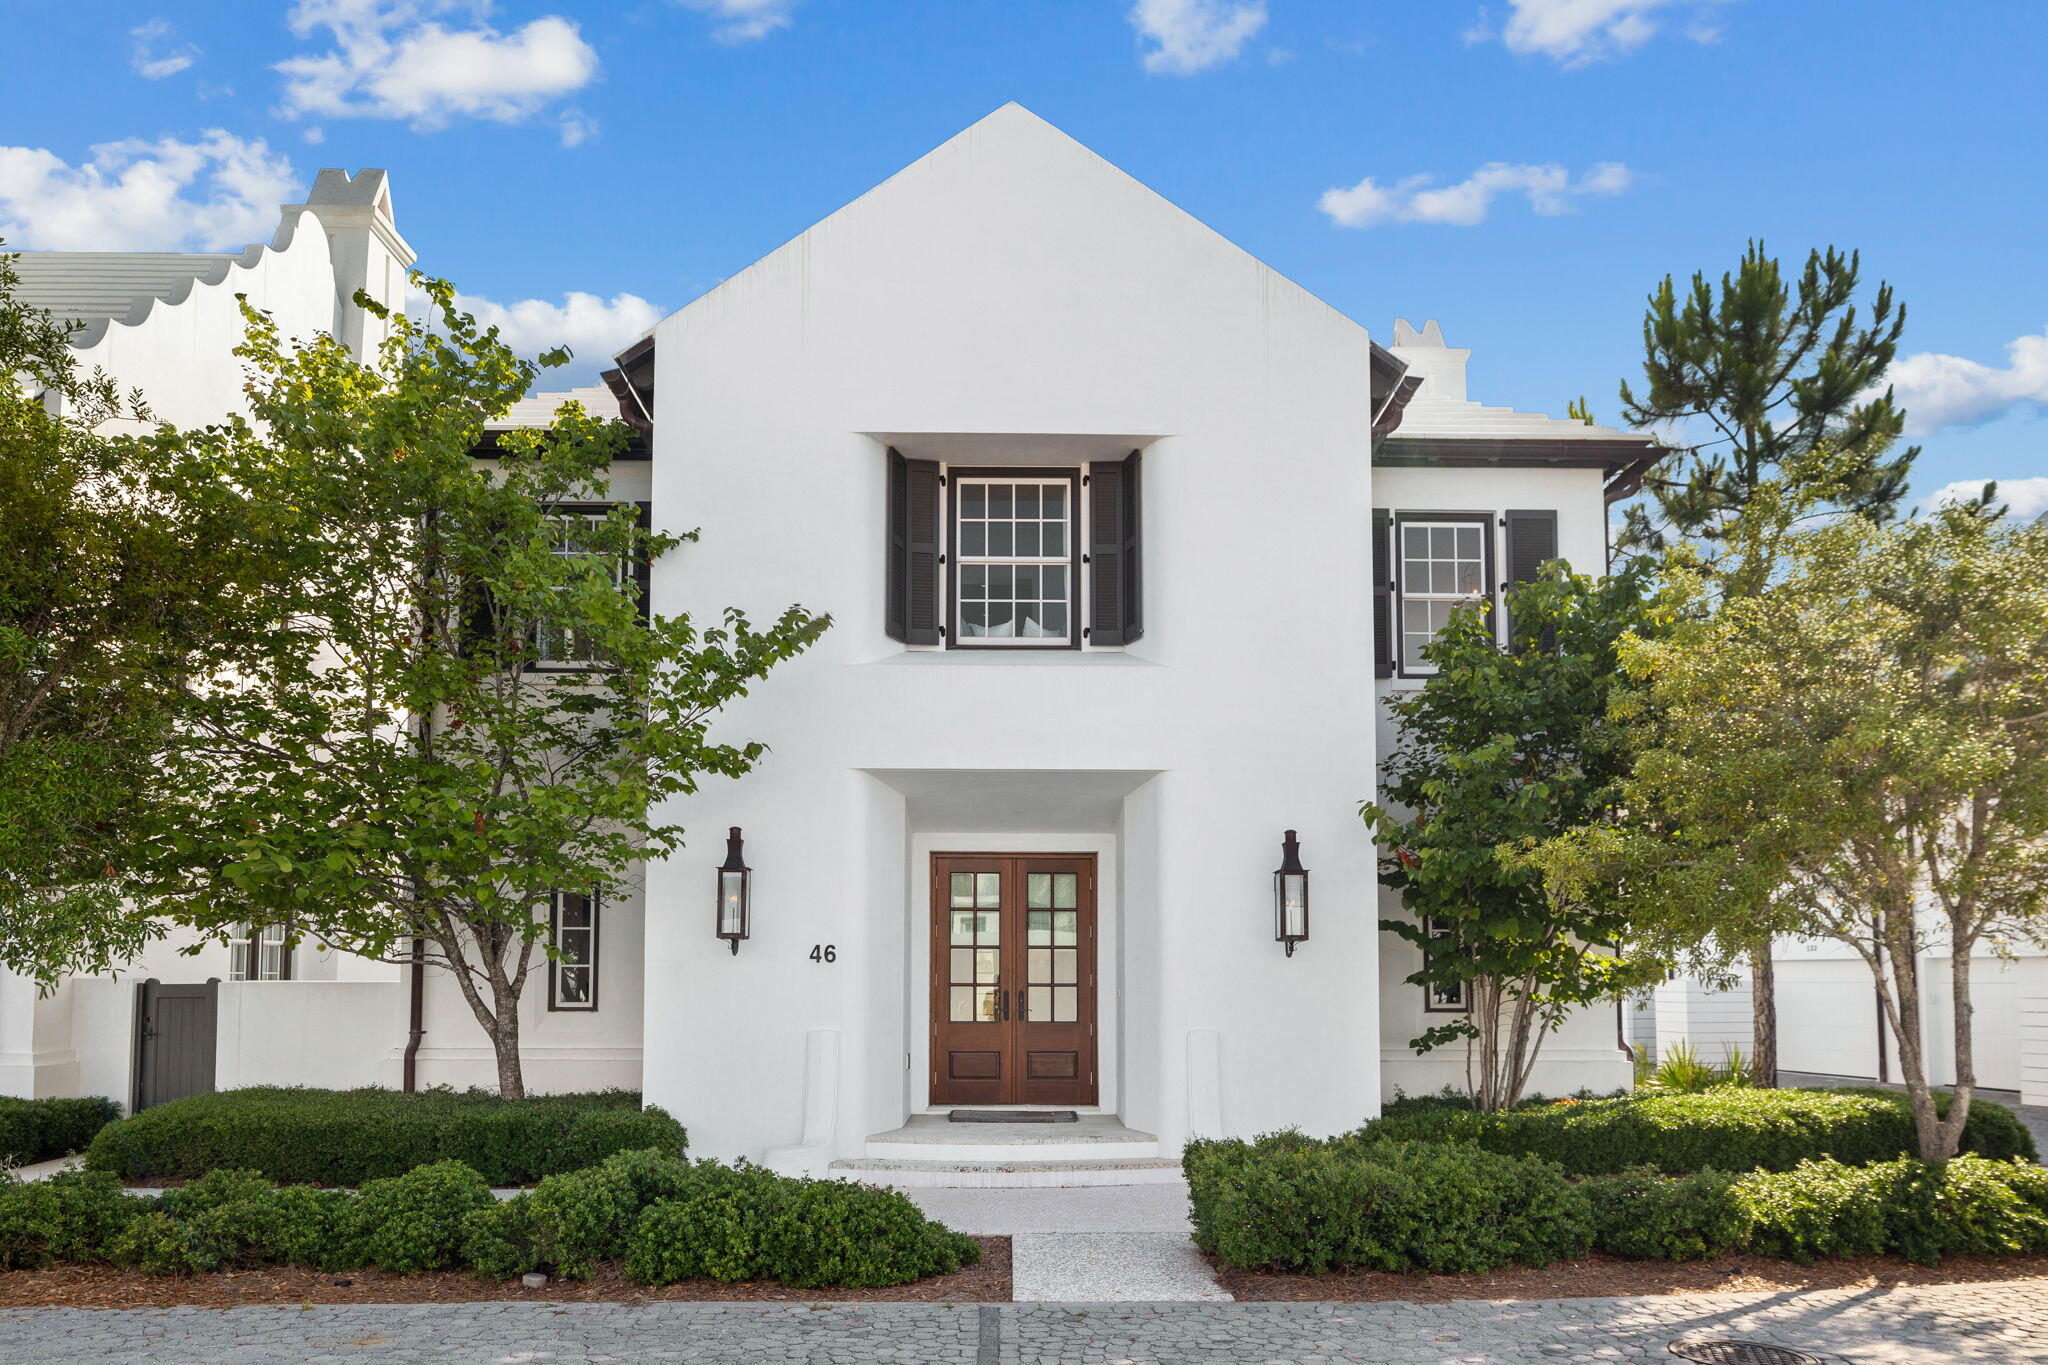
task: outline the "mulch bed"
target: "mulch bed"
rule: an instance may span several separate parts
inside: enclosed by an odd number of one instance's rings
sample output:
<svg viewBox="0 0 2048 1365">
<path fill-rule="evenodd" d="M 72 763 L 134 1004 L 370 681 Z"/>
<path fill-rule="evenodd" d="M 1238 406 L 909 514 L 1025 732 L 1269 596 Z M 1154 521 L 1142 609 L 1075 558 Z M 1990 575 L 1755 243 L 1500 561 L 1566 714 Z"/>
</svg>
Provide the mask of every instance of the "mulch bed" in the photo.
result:
<svg viewBox="0 0 2048 1365">
<path fill-rule="evenodd" d="M 125 1309 L 188 1306 L 223 1308 L 250 1305 L 511 1301 L 645 1303 L 668 1301 L 806 1302 L 1006 1302 L 1011 1299 L 1011 1254 L 1009 1237 L 977 1237 L 984 1255 L 976 1264 L 954 1274 L 883 1289 L 794 1289 L 772 1281 L 727 1284 L 703 1279 L 653 1289 L 626 1280 L 616 1265 L 604 1267 L 588 1281 L 551 1280 L 545 1287 L 528 1290 L 518 1281 L 498 1281 L 456 1271 L 398 1275 L 372 1270 L 326 1273 L 286 1267 L 162 1277 L 110 1266 L 66 1266 L 45 1270 L 0 1272 L 0 1308 L 84 1307 Z"/>
<path fill-rule="evenodd" d="M 1207 1257 L 1221 1285 L 1240 1301 L 1387 1301 L 1524 1300 L 1864 1288 L 2048 1279 L 2048 1257 L 1960 1257 L 1929 1267 L 1886 1256 L 1824 1261 L 1808 1268 L 1789 1261 L 1750 1256 L 1726 1256 L 1691 1262 L 1652 1262 L 1595 1255 L 1581 1262 L 1560 1262 L 1544 1268 L 1515 1267 L 1473 1275 L 1399 1275 L 1371 1272 L 1301 1275 L 1240 1271 Z"/>
</svg>

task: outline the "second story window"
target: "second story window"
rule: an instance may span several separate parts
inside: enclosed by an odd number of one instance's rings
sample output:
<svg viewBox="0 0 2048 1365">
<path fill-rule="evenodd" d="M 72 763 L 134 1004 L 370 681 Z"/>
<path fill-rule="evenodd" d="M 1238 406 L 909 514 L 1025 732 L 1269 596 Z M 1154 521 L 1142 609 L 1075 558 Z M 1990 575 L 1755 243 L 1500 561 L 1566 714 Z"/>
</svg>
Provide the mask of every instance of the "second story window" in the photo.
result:
<svg viewBox="0 0 2048 1365">
<path fill-rule="evenodd" d="M 1073 649 L 1127 646 L 1143 637 L 1141 454 L 1066 466 L 1027 468 L 963 467 L 892 450 L 887 451 L 883 628 L 889 636 L 910 646 L 976 649 Z"/>
<path fill-rule="evenodd" d="M 1400 518 L 1396 525 L 1400 653 L 1401 671 L 1410 674 L 1434 671 L 1422 653 L 1449 622 L 1454 611 L 1490 601 L 1490 519 L 1483 517 L 1430 517 Z"/>
<path fill-rule="evenodd" d="M 1074 518 L 1074 480 L 1071 475 L 1025 476 L 999 473 L 956 477 L 954 488 L 954 586 L 956 637 L 961 644 L 1065 646 L 1074 643 L 1077 611 Z"/>
<path fill-rule="evenodd" d="M 553 518 L 552 554 L 561 559 L 594 563 L 622 592 L 626 585 L 625 564 L 617 552 L 592 548 L 590 530 L 606 521 L 606 512 L 564 513 Z M 539 665 L 560 668 L 585 668 L 603 664 L 593 643 L 581 632 L 552 623 L 541 623 L 535 631 L 536 657 Z"/>
</svg>

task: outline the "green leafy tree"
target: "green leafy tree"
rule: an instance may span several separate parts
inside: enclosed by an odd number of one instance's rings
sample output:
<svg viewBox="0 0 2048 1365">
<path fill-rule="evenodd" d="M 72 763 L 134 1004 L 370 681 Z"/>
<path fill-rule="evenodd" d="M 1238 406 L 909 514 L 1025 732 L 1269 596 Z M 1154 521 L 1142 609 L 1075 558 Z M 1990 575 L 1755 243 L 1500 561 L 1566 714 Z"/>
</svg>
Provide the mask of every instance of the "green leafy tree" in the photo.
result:
<svg viewBox="0 0 2048 1365">
<path fill-rule="evenodd" d="M 262 525 L 241 496 L 234 471 L 184 446 L 174 431 L 109 435 L 110 426 L 152 427 L 139 395 L 123 396 L 103 373 L 80 373 L 69 343 L 70 325 L 20 301 L 14 255 L 0 255 L 0 926 L 0 964 L 48 984 L 68 972 L 100 972 L 130 956 L 159 929 L 119 894 L 132 847 L 160 812 L 154 775 L 189 678 L 229 665 L 270 619 L 265 589 L 276 565 Z"/>
<path fill-rule="evenodd" d="M 1870 967 L 1915 1116 L 1922 1159 L 1954 1156 L 1975 1085 L 1970 964 L 1973 950 L 2042 939 L 2048 924 L 2048 550 L 2048 532 L 2013 524 L 1982 504 L 1946 507 L 1928 518 L 1885 527 L 1855 517 L 1792 533 L 1773 549 L 1780 573 L 1763 593 L 1720 602 L 1712 614 L 1684 612 L 1711 592 L 1697 567 L 1675 576 L 1680 619 L 1664 637 L 1624 642 L 1623 663 L 1638 689 L 1619 710 L 1638 730 L 1639 758 L 1621 796 L 1628 817 L 1566 836 L 1533 857 L 1563 889 L 1608 885 L 1632 908 L 1638 933 L 1679 942 L 1748 925 L 1844 942 Z M 1930 941 L 1950 949 L 1956 1094 L 1944 1119 L 1931 1093 L 1920 975 Z"/>
<path fill-rule="evenodd" d="M 1643 621 L 1643 569 L 1638 566 L 1597 582 L 1572 574 L 1560 563 L 1508 594 L 1513 647 L 1502 651 L 1485 608 L 1460 611 L 1423 655 L 1436 671 L 1420 690 L 1388 702 L 1400 738 L 1385 767 L 1381 801 L 1362 809 L 1382 848 L 1380 882 L 1400 892 L 1409 917 L 1382 921 L 1382 927 L 1421 948 L 1424 962 L 1410 982 L 1467 1000 L 1470 1010 L 1411 1041 L 1421 1051 L 1465 1042 L 1469 1091 L 1481 1109 L 1511 1108 L 1525 1089 L 1546 1037 L 1569 1011 L 1636 985 L 1635 971 L 1615 950 L 1627 926 L 1603 886 L 1567 889 L 1513 856 L 1514 850 L 1605 817 L 1629 760 L 1626 736 L 1608 720 L 1607 694 L 1618 674 L 1616 643 Z"/>
<path fill-rule="evenodd" d="M 427 966 L 448 972 L 493 1044 L 501 1093 L 523 1095 L 518 1005 L 535 964 L 547 959 L 547 906 L 554 890 L 613 896 L 630 885 L 639 862 L 680 847 L 685 830 L 663 816 L 664 800 L 695 791 L 705 775 L 742 776 L 764 752 L 759 741 L 714 741 L 709 729 L 719 709 L 818 638 L 829 621 L 792 606 L 765 630 L 734 609 L 712 624 L 646 613 L 631 570 L 695 537 L 650 530 L 630 505 L 591 515 L 575 507 L 609 503 L 605 474 L 629 432 L 566 404 L 548 429 L 499 434 L 494 459 L 477 459 L 487 423 L 529 392 L 537 371 L 454 307 L 448 284 L 423 281 L 440 319 L 431 330 L 398 316 L 376 367 L 360 365 L 331 338 L 287 346 L 265 316 L 247 309 L 252 423 L 228 422 L 207 436 L 265 471 L 251 493 L 292 517 L 303 553 L 290 619 L 261 656 L 198 691 L 196 719 L 166 767 L 167 784 L 190 795 L 179 822 L 154 843 L 145 897 L 152 907 L 210 933 L 251 920 L 375 959 L 408 960 L 416 944 Z"/>
<path fill-rule="evenodd" d="M 1905 420 L 1889 389 L 1877 390 L 1894 357 L 1906 314 L 1880 282 L 1866 323 L 1859 318 L 1860 257 L 1833 249 L 1811 251 L 1796 281 L 1789 284 L 1761 242 L 1751 242 L 1735 272 L 1714 285 L 1700 272 L 1682 295 L 1668 276 L 1651 296 L 1644 324 L 1644 384 L 1640 394 L 1624 382 L 1620 394 L 1624 421 L 1637 428 L 1658 428 L 1682 442 L 1645 481 L 1645 498 L 1628 506 L 1617 547 L 1624 554 L 1689 544 L 1704 563 L 1718 559 L 1764 487 L 1783 486 L 1814 517 L 1849 513 L 1880 522 L 1895 516 L 1918 447 L 1890 455 Z M 1758 937 L 1745 946 L 1752 987 L 1754 1063 L 1759 1083 L 1775 1084 L 1777 1057 L 1775 990 L 1769 938 Z M 1739 557 L 1740 571 L 1714 581 L 1715 596 L 1757 592 L 1773 570 L 1769 559 L 1752 554 Z"/>
</svg>

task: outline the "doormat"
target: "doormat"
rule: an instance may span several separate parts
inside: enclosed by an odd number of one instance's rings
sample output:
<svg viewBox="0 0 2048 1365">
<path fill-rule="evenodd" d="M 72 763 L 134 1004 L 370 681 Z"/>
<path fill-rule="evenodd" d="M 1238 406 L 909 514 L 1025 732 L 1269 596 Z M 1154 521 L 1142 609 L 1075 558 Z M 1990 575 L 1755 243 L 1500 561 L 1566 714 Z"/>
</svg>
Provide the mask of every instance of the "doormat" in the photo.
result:
<svg viewBox="0 0 2048 1365">
<path fill-rule="evenodd" d="M 1078 1123 L 1078 1114 L 1074 1111 L 1032 1110 L 1011 1111 L 995 1110 L 972 1110 L 956 1109 L 949 1112 L 949 1121 L 955 1123 Z"/>
</svg>

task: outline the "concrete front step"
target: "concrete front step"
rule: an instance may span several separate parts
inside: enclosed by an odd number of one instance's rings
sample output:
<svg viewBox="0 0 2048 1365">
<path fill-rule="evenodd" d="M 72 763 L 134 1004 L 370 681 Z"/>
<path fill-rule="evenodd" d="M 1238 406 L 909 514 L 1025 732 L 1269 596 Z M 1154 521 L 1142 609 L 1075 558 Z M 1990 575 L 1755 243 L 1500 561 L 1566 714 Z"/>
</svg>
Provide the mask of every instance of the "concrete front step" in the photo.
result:
<svg viewBox="0 0 2048 1365">
<path fill-rule="evenodd" d="M 952 1123 L 944 1115 L 912 1115 L 901 1128 L 867 1137 L 863 1157 L 879 1160 L 987 1165 L 1019 1163 L 1095 1163 L 1157 1158 L 1163 1156 L 1155 1135 L 1127 1128 L 1116 1115 L 1091 1114 L 1071 1123 Z"/>
<path fill-rule="evenodd" d="M 966 1161 L 862 1157 L 833 1161 L 827 1173 L 832 1177 L 902 1189 L 933 1188 L 1033 1188 L 1130 1185 L 1177 1182 L 1181 1177 L 1178 1160 L 1154 1155 L 1146 1157 L 1069 1160 L 988 1160 Z"/>
</svg>

